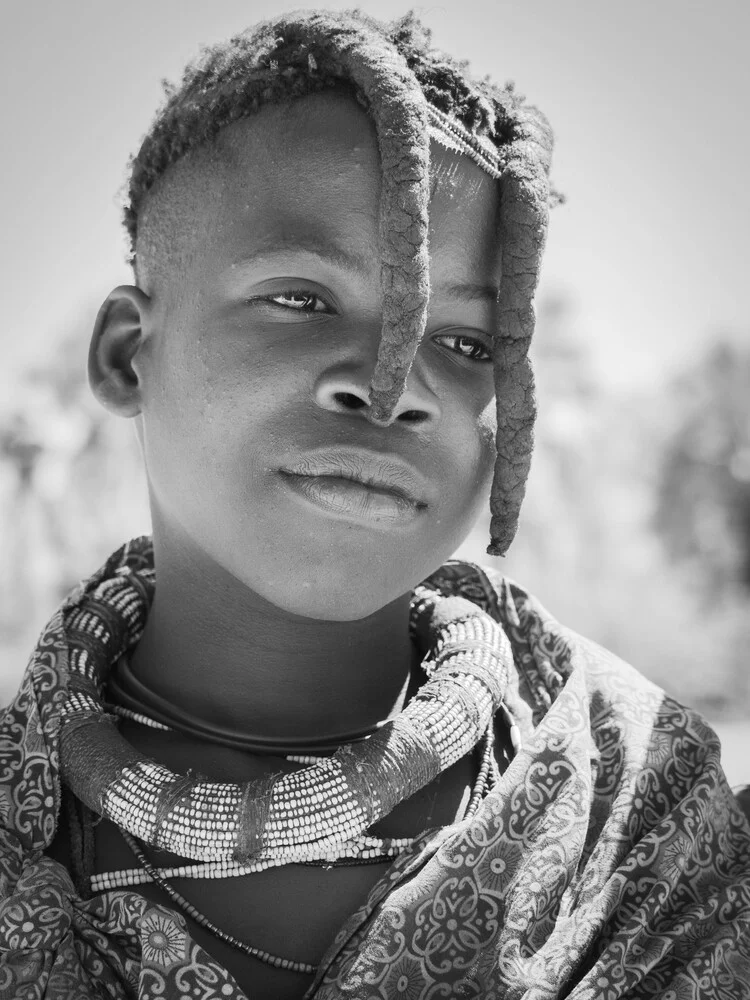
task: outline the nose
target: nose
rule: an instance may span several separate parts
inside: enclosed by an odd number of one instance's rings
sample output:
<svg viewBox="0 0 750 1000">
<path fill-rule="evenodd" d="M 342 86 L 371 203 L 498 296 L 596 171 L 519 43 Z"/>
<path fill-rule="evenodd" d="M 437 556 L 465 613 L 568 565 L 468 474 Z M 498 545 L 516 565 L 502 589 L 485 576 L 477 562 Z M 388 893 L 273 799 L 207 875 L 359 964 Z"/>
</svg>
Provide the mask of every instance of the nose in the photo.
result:
<svg viewBox="0 0 750 1000">
<path fill-rule="evenodd" d="M 319 406 L 326 410 L 343 414 L 359 412 L 365 419 L 372 420 L 369 396 L 369 378 L 371 371 L 364 368 L 349 371 L 339 370 L 326 373 L 319 381 L 315 391 L 315 397 Z M 393 423 L 412 425 L 423 429 L 436 423 L 440 417 L 440 406 L 437 398 L 426 385 L 417 369 L 417 361 L 407 377 L 406 387 L 393 412 Z"/>
</svg>

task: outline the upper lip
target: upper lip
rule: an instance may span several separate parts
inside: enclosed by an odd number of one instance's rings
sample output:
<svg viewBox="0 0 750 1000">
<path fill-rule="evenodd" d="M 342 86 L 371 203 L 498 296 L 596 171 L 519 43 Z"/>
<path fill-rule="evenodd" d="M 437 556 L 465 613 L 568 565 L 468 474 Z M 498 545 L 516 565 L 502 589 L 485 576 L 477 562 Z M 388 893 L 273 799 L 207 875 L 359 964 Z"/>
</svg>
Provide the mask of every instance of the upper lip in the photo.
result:
<svg viewBox="0 0 750 1000">
<path fill-rule="evenodd" d="M 296 459 L 293 463 L 281 469 L 282 473 L 288 473 L 305 476 L 330 476 L 349 480 L 391 493 L 418 506 L 426 506 L 425 498 L 427 491 L 424 479 L 405 461 L 396 456 L 351 448 L 337 447 L 304 454 Z"/>
</svg>

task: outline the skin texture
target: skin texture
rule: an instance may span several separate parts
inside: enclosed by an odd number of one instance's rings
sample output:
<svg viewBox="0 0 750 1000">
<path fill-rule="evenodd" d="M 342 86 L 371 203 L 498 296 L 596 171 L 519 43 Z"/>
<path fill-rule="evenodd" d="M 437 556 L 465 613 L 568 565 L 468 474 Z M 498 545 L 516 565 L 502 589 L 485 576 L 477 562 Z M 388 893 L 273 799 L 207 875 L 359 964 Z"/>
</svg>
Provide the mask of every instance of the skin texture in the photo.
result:
<svg viewBox="0 0 750 1000">
<path fill-rule="evenodd" d="M 134 672 L 159 694 L 202 718 L 250 732 L 292 736 L 357 730 L 400 709 L 415 656 L 406 630 L 410 590 L 454 552 L 486 503 L 493 468 L 495 421 L 492 364 L 466 357 L 492 345 L 501 259 L 496 243 L 497 187 L 472 161 L 435 146 L 430 212 L 430 302 L 426 333 L 389 427 L 374 422 L 367 400 L 382 324 L 378 216 L 380 165 L 372 122 L 351 98 L 324 93 L 263 110 L 222 130 L 213 145 L 192 151 L 168 170 L 149 196 L 140 227 L 138 286 L 116 288 L 100 311 L 89 357 L 94 393 L 115 414 L 136 419 L 149 481 L 158 583 L 154 607 L 132 662 Z M 422 507 L 412 519 L 379 522 L 325 512 L 292 492 L 280 470 L 315 448 L 336 444 L 397 456 L 416 470 Z M 287 295 L 302 289 L 314 311 L 299 311 Z"/>
</svg>

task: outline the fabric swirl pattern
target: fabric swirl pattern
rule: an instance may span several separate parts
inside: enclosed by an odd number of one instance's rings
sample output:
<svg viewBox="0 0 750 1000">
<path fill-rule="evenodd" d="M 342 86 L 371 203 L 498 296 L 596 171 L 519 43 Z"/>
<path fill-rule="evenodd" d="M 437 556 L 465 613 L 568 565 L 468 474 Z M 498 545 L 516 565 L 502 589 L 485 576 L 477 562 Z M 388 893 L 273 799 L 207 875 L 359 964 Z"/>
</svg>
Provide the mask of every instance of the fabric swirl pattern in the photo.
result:
<svg viewBox="0 0 750 1000">
<path fill-rule="evenodd" d="M 511 642 L 515 668 L 506 699 L 524 737 L 522 748 L 473 817 L 449 827 L 425 832 L 391 867 L 332 941 L 307 996 L 319 1000 L 346 998 L 428 1000 L 439 998 L 618 1000 L 748 1000 L 750 996 L 750 827 L 723 775 L 718 739 L 705 722 L 603 649 L 559 625 L 528 593 L 491 571 L 452 560 L 426 581 L 427 586 L 472 600 L 502 624 Z M 241 1000 L 246 996 L 227 972 L 193 941 L 183 917 L 130 891 L 110 891 L 82 901 L 66 871 L 44 853 L 54 837 L 61 807 L 57 731 L 68 682 L 66 620 L 100 582 L 120 572 L 153 577 L 150 539 L 131 541 L 70 597 L 44 630 L 17 696 L 0 717 L 0 997 L 30 1000 L 226 998 Z"/>
</svg>

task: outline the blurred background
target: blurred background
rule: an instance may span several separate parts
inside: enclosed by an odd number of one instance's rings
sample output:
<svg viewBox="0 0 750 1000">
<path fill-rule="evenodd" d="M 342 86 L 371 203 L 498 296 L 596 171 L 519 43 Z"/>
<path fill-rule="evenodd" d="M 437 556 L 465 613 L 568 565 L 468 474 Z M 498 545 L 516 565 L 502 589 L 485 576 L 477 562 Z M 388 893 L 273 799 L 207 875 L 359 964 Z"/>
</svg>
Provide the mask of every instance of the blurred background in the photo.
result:
<svg viewBox="0 0 750 1000">
<path fill-rule="evenodd" d="M 458 554 L 497 566 L 534 593 L 563 622 L 617 652 L 677 697 L 701 709 L 721 734 L 730 782 L 750 781 L 750 303 L 747 267 L 750 64 L 746 56 L 750 9 L 744 0 L 641 0 L 604 4 L 597 0 L 530 0 L 520 4 L 464 2 L 417 8 L 439 45 L 470 60 L 475 73 L 510 80 L 549 116 L 557 135 L 553 180 L 568 202 L 555 210 L 539 298 L 535 349 L 540 409 L 535 457 L 520 532 L 506 560 L 487 557 L 488 519 L 482 519 Z M 161 99 L 161 78 L 175 79 L 198 49 L 286 8 L 277 2 L 130 0 L 126 6 L 106 0 L 4 0 L 0 66 L 0 121 L 5 142 L 0 168 L 4 238 L 0 243 L 4 307 L 0 377 L 0 704 L 12 697 L 39 629 L 71 586 L 95 569 L 126 537 L 150 530 L 145 489 L 131 425 L 107 416 L 91 399 L 84 379 L 87 344 L 97 307 L 112 286 L 131 281 L 118 219 L 126 166 Z M 360 6 L 382 18 L 400 15 L 406 3 L 367 0 Z"/>
</svg>

